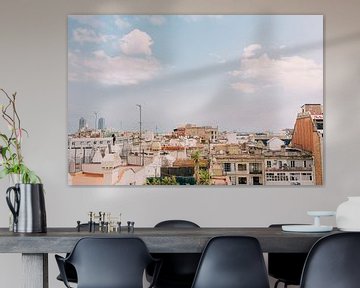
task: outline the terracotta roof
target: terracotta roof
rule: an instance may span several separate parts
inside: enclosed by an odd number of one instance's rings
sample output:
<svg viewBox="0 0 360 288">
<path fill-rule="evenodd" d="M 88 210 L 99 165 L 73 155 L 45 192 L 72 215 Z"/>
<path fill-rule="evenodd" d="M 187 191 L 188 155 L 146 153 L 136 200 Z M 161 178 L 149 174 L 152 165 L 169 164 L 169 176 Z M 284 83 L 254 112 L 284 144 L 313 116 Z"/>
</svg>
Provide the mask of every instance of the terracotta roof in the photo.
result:
<svg viewBox="0 0 360 288">
<path fill-rule="evenodd" d="M 195 166 L 194 161 L 195 160 L 189 159 L 178 159 L 174 161 L 173 166 L 174 167 L 193 167 Z M 208 163 L 208 161 L 204 159 L 202 159 L 199 161 L 200 167 L 207 167 Z"/>
</svg>

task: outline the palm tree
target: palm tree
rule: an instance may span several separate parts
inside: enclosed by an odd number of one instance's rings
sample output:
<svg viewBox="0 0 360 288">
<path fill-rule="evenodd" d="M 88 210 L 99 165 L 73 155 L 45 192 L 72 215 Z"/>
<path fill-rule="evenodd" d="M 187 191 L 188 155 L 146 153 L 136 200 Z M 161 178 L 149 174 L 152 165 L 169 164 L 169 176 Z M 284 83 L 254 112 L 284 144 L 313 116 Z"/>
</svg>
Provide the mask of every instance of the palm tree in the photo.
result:
<svg viewBox="0 0 360 288">
<path fill-rule="evenodd" d="M 164 176 L 166 177 L 162 178 L 161 185 L 178 185 L 177 180 L 176 182 L 176 177 L 174 176 Z"/>
<path fill-rule="evenodd" d="M 208 170 L 204 170 L 202 169 L 200 170 L 199 171 L 199 183 L 197 184 L 204 185 L 210 185 L 210 174 Z"/>
<path fill-rule="evenodd" d="M 195 176 L 196 184 L 199 184 L 199 178 L 200 162 L 200 153 L 201 153 L 198 149 L 191 154 L 191 158 L 194 162 L 194 172 Z"/>
<path fill-rule="evenodd" d="M 175 176 L 167 176 L 163 177 L 155 177 L 147 178 L 146 183 L 146 185 L 178 185 L 177 181 Z"/>
</svg>

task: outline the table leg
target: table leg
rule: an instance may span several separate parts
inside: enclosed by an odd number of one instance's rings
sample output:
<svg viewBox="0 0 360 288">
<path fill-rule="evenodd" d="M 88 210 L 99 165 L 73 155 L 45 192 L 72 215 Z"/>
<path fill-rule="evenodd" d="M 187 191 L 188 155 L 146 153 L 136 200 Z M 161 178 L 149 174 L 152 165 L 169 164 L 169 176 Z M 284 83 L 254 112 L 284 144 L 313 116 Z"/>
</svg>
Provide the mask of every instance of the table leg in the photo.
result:
<svg viewBox="0 0 360 288">
<path fill-rule="evenodd" d="M 22 262 L 23 284 L 23 288 L 48 288 L 48 254 L 38 254 L 22 253 Z"/>
</svg>

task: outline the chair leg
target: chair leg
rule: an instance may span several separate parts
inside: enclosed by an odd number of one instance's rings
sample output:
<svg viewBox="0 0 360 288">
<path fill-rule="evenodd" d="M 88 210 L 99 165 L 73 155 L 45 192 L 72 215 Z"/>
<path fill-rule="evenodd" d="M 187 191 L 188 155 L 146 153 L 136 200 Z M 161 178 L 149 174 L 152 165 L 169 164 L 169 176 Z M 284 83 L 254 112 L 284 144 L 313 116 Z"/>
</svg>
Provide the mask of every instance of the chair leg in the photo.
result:
<svg viewBox="0 0 360 288">
<path fill-rule="evenodd" d="M 287 283 L 280 280 L 277 280 L 274 285 L 274 288 L 277 288 L 279 284 L 280 283 L 284 283 L 284 286 L 282 287 L 287 288 L 288 287 Z"/>
</svg>

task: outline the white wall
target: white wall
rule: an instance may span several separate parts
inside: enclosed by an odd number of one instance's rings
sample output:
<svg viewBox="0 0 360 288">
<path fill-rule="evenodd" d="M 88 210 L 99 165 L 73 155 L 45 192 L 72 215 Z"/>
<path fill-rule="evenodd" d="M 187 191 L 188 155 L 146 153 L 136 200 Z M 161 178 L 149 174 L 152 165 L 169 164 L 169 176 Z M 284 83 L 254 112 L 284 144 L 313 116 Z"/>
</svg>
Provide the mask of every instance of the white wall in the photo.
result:
<svg viewBox="0 0 360 288">
<path fill-rule="evenodd" d="M 88 210 L 103 210 L 123 213 L 125 220 L 134 220 L 137 226 L 152 226 L 164 218 L 185 218 L 196 221 L 202 226 L 265 226 L 277 222 L 306 222 L 311 220 L 306 214 L 307 210 L 322 209 L 333 209 L 349 195 L 360 195 L 358 186 L 360 134 L 358 124 L 360 120 L 360 78 L 360 22 L 359 18 L 360 2 L 356 0 L 291 0 L 173 0 L 20 0 L 0 0 L 0 86 L 9 91 L 17 91 L 19 110 L 22 116 L 23 125 L 31 134 L 24 144 L 24 154 L 28 163 L 42 178 L 46 188 L 48 226 L 73 226 L 78 219 L 85 220 Z M 112 188 L 82 187 L 72 188 L 67 185 L 66 140 L 67 102 L 67 14 L 114 14 L 118 13 L 147 14 L 153 13 L 178 14 L 324 14 L 325 28 L 325 185 L 321 187 L 281 187 L 221 188 L 193 187 L 189 188 L 161 187 L 130 187 Z M 1 254 L 0 259 L 0 277 L 3 287 L 20 287 L 20 256 Z M 5 203 L 5 190 L 8 185 L 7 180 L 1 180 L 0 186 L 3 196 L 0 202 L 0 226 L 8 225 L 8 209 Z M 54 258 L 50 256 L 50 287 L 62 287 L 54 278 L 56 273 Z"/>
</svg>

